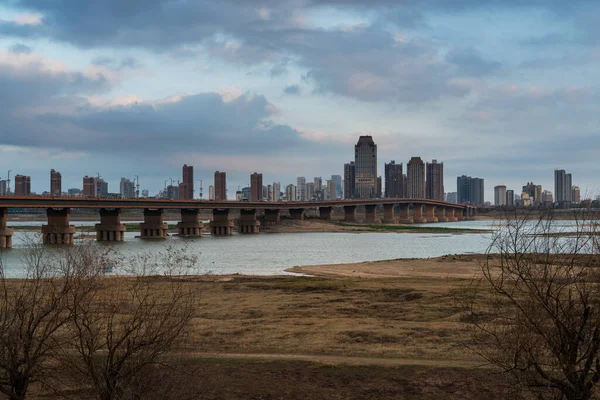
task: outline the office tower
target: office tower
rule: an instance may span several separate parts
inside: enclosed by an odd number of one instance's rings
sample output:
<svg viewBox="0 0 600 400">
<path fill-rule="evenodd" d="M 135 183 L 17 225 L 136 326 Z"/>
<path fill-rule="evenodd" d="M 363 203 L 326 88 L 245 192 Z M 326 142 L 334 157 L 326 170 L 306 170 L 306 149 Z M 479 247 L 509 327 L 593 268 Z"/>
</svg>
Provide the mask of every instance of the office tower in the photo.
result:
<svg viewBox="0 0 600 400">
<path fill-rule="evenodd" d="M 541 202 L 544 204 L 552 204 L 553 202 L 553 193 L 547 190 L 546 190 L 542 192 L 541 197 Z"/>
<path fill-rule="evenodd" d="M 222 172 L 216 171 L 214 174 L 214 200 L 219 201 L 223 201 L 227 200 L 226 187 L 226 172 Z"/>
<path fill-rule="evenodd" d="M 7 180 L 0 180 L 0 196 L 4 196 L 8 195 L 8 185 Z"/>
<path fill-rule="evenodd" d="M 269 184 L 270 185 L 267 185 L 268 194 L 267 201 L 273 201 L 273 185 Z"/>
<path fill-rule="evenodd" d="M 101 198 L 105 198 L 108 197 L 108 184 L 104 179 L 100 178 L 96 180 L 96 185 L 97 187 L 96 192 L 96 196 Z"/>
<path fill-rule="evenodd" d="M 424 199 L 426 194 L 425 191 L 425 165 L 420 157 L 412 157 L 407 165 L 407 176 L 408 180 L 407 184 L 408 188 L 408 198 L 413 198 Z"/>
<path fill-rule="evenodd" d="M 19 175 L 15 175 L 15 195 L 18 196 L 28 196 L 31 194 L 31 190 L 30 186 L 31 184 L 31 180 L 30 176 Z"/>
<path fill-rule="evenodd" d="M 484 180 L 480 178 L 474 178 L 464 175 L 457 178 L 457 195 L 459 204 L 463 204 L 465 203 L 475 205 L 483 205 L 484 199 Z"/>
<path fill-rule="evenodd" d="M 426 163 L 426 198 L 435 200 L 444 201 L 444 184 L 443 163 L 438 163 L 435 159 L 430 163 Z"/>
<path fill-rule="evenodd" d="M 573 203 L 578 204 L 581 202 L 581 197 L 580 190 L 579 186 L 572 186 L 572 191 L 571 200 Z"/>
<path fill-rule="evenodd" d="M 382 196 L 382 177 L 380 176 L 378 176 L 376 182 L 376 192 L 375 197 L 377 198 L 381 198 Z"/>
<path fill-rule="evenodd" d="M 179 194 L 181 200 L 192 200 L 194 197 L 194 179 L 193 166 L 188 166 L 184 164 L 182 168 L 182 190 Z"/>
<path fill-rule="evenodd" d="M 386 198 L 401 198 L 404 196 L 403 191 L 403 163 L 396 164 L 394 159 L 390 163 L 385 163 L 385 194 L 384 192 Z"/>
<path fill-rule="evenodd" d="M 278 182 L 274 182 L 273 185 L 273 201 L 276 202 L 280 201 L 281 197 L 281 192 L 280 183 Z"/>
<path fill-rule="evenodd" d="M 408 195 L 408 178 L 407 174 L 403 174 L 402 187 L 402 194 L 403 198 L 406 198 Z"/>
<path fill-rule="evenodd" d="M 505 206 L 507 202 L 506 203 L 507 193 L 506 186 L 504 185 L 499 185 L 494 187 L 494 205 L 497 206 Z"/>
<path fill-rule="evenodd" d="M 344 199 L 353 199 L 355 196 L 355 162 L 351 162 L 344 164 Z"/>
<path fill-rule="evenodd" d="M 342 175 L 331 175 L 331 181 L 332 179 L 335 183 L 336 189 L 336 193 L 335 198 L 337 199 L 341 199 L 342 197 L 342 184 L 343 180 L 341 176 Z"/>
<path fill-rule="evenodd" d="M 515 199 L 514 190 L 507 190 L 506 193 L 506 206 L 511 206 L 511 207 L 515 205 Z"/>
<path fill-rule="evenodd" d="M 179 200 L 180 198 L 180 186 L 179 184 L 177 185 L 171 185 L 167 186 L 167 198 L 170 200 Z"/>
<path fill-rule="evenodd" d="M 268 189 L 266 185 L 263 185 L 262 188 L 262 196 L 261 200 L 266 201 L 268 197 Z"/>
<path fill-rule="evenodd" d="M 50 174 L 50 194 L 53 196 L 60 196 L 62 192 L 61 176 L 60 172 L 56 171 L 53 169 L 51 169 Z"/>
<path fill-rule="evenodd" d="M 250 196 L 250 201 L 261 201 L 262 199 L 262 189 L 263 185 L 262 178 L 262 173 L 256 173 L 256 172 L 251 175 Z"/>
<path fill-rule="evenodd" d="M 327 200 L 333 200 L 337 199 L 337 197 L 336 182 L 333 180 L 327 180 L 327 183 L 326 188 L 327 186 L 326 194 Z"/>
<path fill-rule="evenodd" d="M 315 195 L 315 190 L 314 188 L 315 186 L 313 182 L 310 182 L 306 184 L 306 192 L 307 200 L 310 201 L 314 199 Z"/>
<path fill-rule="evenodd" d="M 543 193 L 542 186 L 543 185 L 536 185 L 534 193 L 535 193 L 535 197 L 534 201 L 537 203 L 539 203 L 543 202 L 542 193 Z"/>
<path fill-rule="evenodd" d="M 241 191 L 242 193 L 242 200 L 245 201 L 249 201 L 251 197 L 251 187 L 243 187 Z"/>
<path fill-rule="evenodd" d="M 374 142 L 371 136 L 360 136 L 355 148 L 355 198 L 364 199 L 375 197 L 377 180 L 377 146 Z"/>
<path fill-rule="evenodd" d="M 446 194 L 446 201 L 452 203 L 457 203 L 457 192 L 450 192 Z"/>
<path fill-rule="evenodd" d="M 572 201 L 572 175 L 564 170 L 554 170 L 554 179 L 555 189 L 554 193 L 555 197 L 555 202 L 559 203 L 567 203 Z"/>
<path fill-rule="evenodd" d="M 83 181 L 83 196 L 86 197 L 97 197 L 97 185 L 96 180 L 98 180 L 94 177 L 92 177 L 84 176 Z"/>
<path fill-rule="evenodd" d="M 297 195 L 298 201 L 305 201 L 307 200 L 306 193 L 306 181 L 305 177 L 298 177 L 297 180 Z"/>
<path fill-rule="evenodd" d="M 135 198 L 135 187 L 134 182 L 124 177 L 122 177 L 120 181 L 120 192 L 121 198 Z"/>
<path fill-rule="evenodd" d="M 528 197 L 531 202 L 534 202 L 541 201 L 541 185 L 540 187 L 540 191 L 539 196 L 538 198 L 536 194 L 537 192 L 537 185 L 536 185 L 532 182 L 527 182 L 527 184 L 526 185 L 522 187 L 522 193 L 527 193 L 529 197 Z"/>
<path fill-rule="evenodd" d="M 289 201 L 296 201 L 296 186 L 292 184 L 290 184 L 286 186 L 286 200 Z"/>
<path fill-rule="evenodd" d="M 315 177 L 314 180 L 314 196 L 316 200 L 323 200 L 325 195 L 324 191 L 323 190 L 322 178 L 320 177 Z"/>
<path fill-rule="evenodd" d="M 209 200 L 214 201 L 215 199 L 215 190 L 214 185 L 209 185 Z"/>
</svg>

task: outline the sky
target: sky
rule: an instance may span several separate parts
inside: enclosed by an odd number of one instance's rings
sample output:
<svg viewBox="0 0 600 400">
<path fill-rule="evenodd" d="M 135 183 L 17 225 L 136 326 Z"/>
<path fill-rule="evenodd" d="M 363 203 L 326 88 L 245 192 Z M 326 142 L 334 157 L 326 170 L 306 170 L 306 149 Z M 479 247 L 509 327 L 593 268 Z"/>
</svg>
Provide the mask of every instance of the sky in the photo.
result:
<svg viewBox="0 0 600 400">
<path fill-rule="evenodd" d="M 49 191 L 49 169 L 61 171 L 64 189 L 82 186 L 82 176 L 99 174 L 109 182 L 109 191 L 118 192 L 119 178 L 139 176 L 140 187 L 155 195 L 168 182 L 181 178 L 183 163 L 194 166 L 195 180 L 202 180 L 205 199 L 215 170 L 226 171 L 230 199 L 239 186 L 248 185 L 251 172 L 263 172 L 263 182 L 296 183 L 296 177 L 343 175 L 343 164 L 354 158 L 354 146 L 360 135 L 372 135 L 378 146 L 378 174 L 383 175 L 385 161 L 407 162 L 413 156 L 444 162 L 446 192 L 456 191 L 456 177 L 464 174 L 485 179 L 485 200 L 493 201 L 493 186 L 503 184 L 517 193 L 530 180 L 553 192 L 553 169 L 566 169 L 584 194 L 594 195 L 600 190 L 600 23 L 599 1 L 510 0 L 367 0 L 107 0 L 100 2 L 73 0 L 0 0 L 0 177 L 5 179 L 8 172 L 32 176 L 32 192 Z"/>
</svg>

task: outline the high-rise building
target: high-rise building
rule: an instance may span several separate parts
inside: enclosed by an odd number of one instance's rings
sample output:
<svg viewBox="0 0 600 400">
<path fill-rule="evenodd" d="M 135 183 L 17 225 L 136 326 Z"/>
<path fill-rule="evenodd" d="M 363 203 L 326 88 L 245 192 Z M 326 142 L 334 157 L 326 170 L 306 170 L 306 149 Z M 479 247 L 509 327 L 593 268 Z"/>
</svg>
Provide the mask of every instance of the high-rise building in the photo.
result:
<svg viewBox="0 0 600 400">
<path fill-rule="evenodd" d="M 457 203 L 457 192 L 450 192 L 446 194 L 446 201 L 452 203 Z"/>
<path fill-rule="evenodd" d="M 289 201 L 296 201 L 296 186 L 292 184 L 290 184 L 286 186 L 286 200 Z"/>
<path fill-rule="evenodd" d="M 179 194 L 181 200 L 193 200 L 194 196 L 194 179 L 193 166 L 187 166 L 185 163 L 182 168 L 182 187 L 183 191 Z"/>
<path fill-rule="evenodd" d="M 335 183 L 336 189 L 336 194 L 335 198 L 337 199 L 341 199 L 342 197 L 342 183 L 343 179 L 342 179 L 341 175 L 331 175 L 331 181 L 332 179 Z"/>
<path fill-rule="evenodd" d="M 314 180 L 314 195 L 315 199 L 319 201 L 324 200 L 325 194 L 323 190 L 322 178 L 320 177 L 315 177 Z"/>
<path fill-rule="evenodd" d="M 314 200 L 315 194 L 315 187 L 314 182 L 308 182 L 306 185 L 306 192 L 307 200 Z"/>
<path fill-rule="evenodd" d="M 494 187 L 494 205 L 497 206 L 505 206 L 507 202 L 506 200 L 507 198 L 507 190 L 505 185 L 499 185 Z"/>
<path fill-rule="evenodd" d="M 15 178 L 15 195 L 18 196 L 29 196 L 31 193 L 31 180 L 30 176 L 20 175 L 16 175 Z"/>
<path fill-rule="evenodd" d="M 273 201 L 273 185 L 269 184 L 270 185 L 267 185 L 268 196 L 267 197 L 267 201 Z"/>
<path fill-rule="evenodd" d="M 578 204 L 581 202 L 581 197 L 580 190 L 579 186 L 572 186 L 572 191 L 571 200 L 573 203 Z"/>
<path fill-rule="evenodd" d="M 378 176 L 376 182 L 376 192 L 375 197 L 378 198 L 382 198 L 382 177 L 380 176 Z"/>
<path fill-rule="evenodd" d="M 376 194 L 377 176 L 377 146 L 374 142 L 371 136 L 360 136 L 355 148 L 355 197 L 361 199 L 373 198 Z"/>
<path fill-rule="evenodd" d="M 149 191 L 146 189 L 145 189 L 141 191 L 141 194 L 142 198 L 148 198 L 149 196 Z"/>
<path fill-rule="evenodd" d="M 135 187 L 134 182 L 124 177 L 122 177 L 120 181 L 120 192 L 121 198 L 135 198 Z"/>
<path fill-rule="evenodd" d="M 53 169 L 51 169 L 50 174 L 50 194 L 53 196 L 60 196 L 62 192 L 61 176 L 60 172 L 56 171 Z"/>
<path fill-rule="evenodd" d="M 209 185 L 209 200 L 214 201 L 215 199 L 215 190 L 214 185 Z"/>
<path fill-rule="evenodd" d="M 298 201 L 305 201 L 307 200 L 306 193 L 306 181 L 305 177 L 297 177 L 297 195 Z"/>
<path fill-rule="evenodd" d="M 268 199 L 268 187 L 265 185 L 263 185 L 262 188 L 262 200 L 265 201 Z"/>
<path fill-rule="evenodd" d="M 251 187 L 243 187 L 241 191 L 242 195 L 241 197 L 243 201 L 249 201 L 251 197 Z"/>
<path fill-rule="evenodd" d="M 92 177 L 84 176 L 83 181 L 83 196 L 86 197 L 97 197 L 97 179 L 96 177 Z"/>
<path fill-rule="evenodd" d="M 280 183 L 278 182 L 274 182 L 273 185 L 273 201 L 276 202 L 280 201 L 281 197 L 281 190 Z"/>
<path fill-rule="evenodd" d="M 179 184 L 177 185 L 171 185 L 167 186 L 167 198 L 170 200 L 179 200 L 180 198 L 180 186 Z"/>
<path fill-rule="evenodd" d="M 0 196 L 4 196 L 8 195 L 8 185 L 7 180 L 0 180 Z"/>
<path fill-rule="evenodd" d="M 457 195 L 459 204 L 463 204 L 465 203 L 475 205 L 483 205 L 484 201 L 484 180 L 480 178 L 474 178 L 464 175 L 457 178 Z"/>
<path fill-rule="evenodd" d="M 552 204 L 553 202 L 553 193 L 550 191 L 546 190 L 542 192 L 541 197 L 541 202 L 546 205 Z"/>
<path fill-rule="evenodd" d="M 216 171 L 214 174 L 214 200 L 219 201 L 223 201 L 227 200 L 226 187 L 226 172 L 222 172 Z"/>
<path fill-rule="evenodd" d="M 515 199 L 514 190 L 507 190 L 506 193 L 506 206 L 508 206 L 513 207 L 515 204 Z"/>
<path fill-rule="evenodd" d="M 564 170 L 558 170 L 558 169 L 554 171 L 554 181 L 555 189 L 554 193 L 555 197 L 555 202 L 560 203 L 570 203 L 572 200 L 572 175 Z"/>
<path fill-rule="evenodd" d="M 540 185 L 539 196 L 538 198 L 537 193 L 537 186 L 539 185 L 536 185 L 532 182 L 527 182 L 527 184 L 526 185 L 522 187 L 522 193 L 527 193 L 529 197 L 528 197 L 531 202 L 533 203 L 537 202 L 541 202 L 541 187 Z"/>
<path fill-rule="evenodd" d="M 438 163 L 435 159 L 430 163 L 426 163 L 426 198 L 435 200 L 444 201 L 444 184 L 443 163 Z"/>
<path fill-rule="evenodd" d="M 389 163 L 385 163 L 385 194 L 384 192 L 386 198 L 400 198 L 404 197 L 403 188 L 403 163 L 396 164 L 394 159 Z"/>
<path fill-rule="evenodd" d="M 349 162 L 344 165 L 344 199 L 353 199 L 355 196 L 355 162 Z"/>
<path fill-rule="evenodd" d="M 104 179 L 100 178 L 96 180 L 96 185 L 97 187 L 96 192 L 96 196 L 101 198 L 105 198 L 108 197 L 108 184 Z"/>
<path fill-rule="evenodd" d="M 326 194 L 326 199 L 329 200 L 333 200 L 337 199 L 336 182 L 333 180 L 327 180 L 327 186 L 326 184 L 327 189 Z"/>
<path fill-rule="evenodd" d="M 261 201 L 262 199 L 262 189 L 263 185 L 262 178 L 262 173 L 256 173 L 256 172 L 251 175 L 251 184 L 250 189 L 251 187 L 250 196 L 250 201 Z"/>
<path fill-rule="evenodd" d="M 407 165 L 408 191 L 408 198 L 414 198 L 423 199 L 426 197 L 425 186 L 425 165 L 420 157 L 412 157 Z"/>
<path fill-rule="evenodd" d="M 77 188 L 71 188 L 67 190 L 68 197 L 69 196 L 81 196 L 82 194 L 82 190 Z"/>
</svg>

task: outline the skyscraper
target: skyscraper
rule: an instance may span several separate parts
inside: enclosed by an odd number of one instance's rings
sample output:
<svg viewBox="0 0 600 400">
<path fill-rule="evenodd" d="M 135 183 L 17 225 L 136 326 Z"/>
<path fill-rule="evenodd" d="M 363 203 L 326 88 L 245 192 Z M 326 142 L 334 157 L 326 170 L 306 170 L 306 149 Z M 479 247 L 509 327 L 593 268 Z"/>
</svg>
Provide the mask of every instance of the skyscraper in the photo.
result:
<svg viewBox="0 0 600 400">
<path fill-rule="evenodd" d="M 559 203 L 567 203 L 572 201 L 572 176 L 569 172 L 568 175 L 565 170 L 558 170 L 558 169 L 554 171 L 554 181 L 555 189 L 554 193 L 555 197 L 555 202 Z"/>
<path fill-rule="evenodd" d="M 215 199 L 215 190 L 214 185 L 209 185 L 209 200 L 214 201 Z"/>
<path fill-rule="evenodd" d="M 130 180 L 124 177 L 122 177 L 120 181 L 120 194 L 122 198 L 135 198 L 135 187 L 134 183 Z"/>
<path fill-rule="evenodd" d="M 194 196 L 194 181 L 193 166 L 188 166 L 184 163 L 182 170 L 183 185 L 182 186 L 183 191 L 179 195 L 181 200 L 193 200 Z"/>
<path fill-rule="evenodd" d="M 510 207 L 514 206 L 515 202 L 515 199 L 514 190 L 507 190 L 506 193 L 506 206 L 510 206 Z"/>
<path fill-rule="evenodd" d="M 286 200 L 289 201 L 296 201 L 296 186 L 292 184 L 290 184 L 286 186 Z"/>
<path fill-rule="evenodd" d="M 350 199 L 354 198 L 355 194 L 355 162 L 350 162 L 345 164 L 344 165 L 344 192 L 343 199 Z"/>
<path fill-rule="evenodd" d="M 571 200 L 573 203 L 578 204 L 581 202 L 581 197 L 580 190 L 579 186 L 572 186 L 572 191 Z"/>
<path fill-rule="evenodd" d="M 378 176 L 376 180 L 376 190 L 375 197 L 377 198 L 381 198 L 382 196 L 382 177 L 380 176 Z"/>
<path fill-rule="evenodd" d="M 306 193 L 306 181 L 305 177 L 297 177 L 297 197 L 298 201 L 305 201 L 307 200 Z"/>
<path fill-rule="evenodd" d="M 426 198 L 429 199 L 444 201 L 444 182 L 443 167 L 443 163 L 438 163 L 435 159 L 430 163 L 426 163 Z"/>
<path fill-rule="evenodd" d="M 261 201 L 262 199 L 262 189 L 263 185 L 262 178 L 262 173 L 256 173 L 256 172 L 251 175 L 251 178 L 250 201 Z"/>
<path fill-rule="evenodd" d="M 93 177 L 84 176 L 83 181 L 83 196 L 86 197 L 97 197 L 97 184 L 96 179 L 97 178 Z"/>
<path fill-rule="evenodd" d="M 483 205 L 484 199 L 484 180 L 480 178 L 474 178 L 464 175 L 457 178 L 457 189 L 458 203 L 462 204 L 466 203 L 474 205 Z"/>
<path fill-rule="evenodd" d="M 385 189 L 384 194 L 386 198 L 401 198 L 404 196 L 403 191 L 403 163 L 396 164 L 394 159 L 390 163 L 385 163 Z"/>
<path fill-rule="evenodd" d="M 15 195 L 18 196 L 29 196 L 31 193 L 31 187 L 30 189 L 31 180 L 30 176 L 19 175 L 15 175 Z"/>
<path fill-rule="evenodd" d="M 307 200 L 313 200 L 315 195 L 315 191 L 314 186 L 315 188 L 314 182 L 308 182 L 306 185 L 306 192 Z"/>
<path fill-rule="evenodd" d="M 60 172 L 56 171 L 53 169 L 51 169 L 50 174 L 50 192 L 52 196 L 60 196 L 62 192 L 61 176 Z"/>
<path fill-rule="evenodd" d="M 425 165 L 420 157 L 412 157 L 407 165 L 408 191 L 408 198 L 415 198 L 422 199 L 426 198 L 425 187 Z"/>
<path fill-rule="evenodd" d="M 108 197 L 108 184 L 104 179 L 100 178 L 96 180 L 96 185 L 97 187 L 96 192 L 96 196 L 99 197 L 104 198 Z"/>
<path fill-rule="evenodd" d="M 217 171 L 214 174 L 214 200 L 219 201 L 223 201 L 227 200 L 226 189 L 226 173 Z"/>
<path fill-rule="evenodd" d="M 271 200 L 276 201 L 274 202 L 280 201 L 281 196 L 281 192 L 280 183 L 278 182 L 274 182 L 273 185 L 273 199 Z"/>
<path fill-rule="evenodd" d="M 334 200 L 337 198 L 336 189 L 336 182 L 333 180 L 327 180 L 327 184 L 326 197 L 327 200 Z"/>
<path fill-rule="evenodd" d="M 499 185 L 494 187 L 494 205 L 497 206 L 504 206 L 506 205 L 507 193 L 506 186 L 504 185 Z"/>
<path fill-rule="evenodd" d="M 355 146 L 355 197 L 361 199 L 373 198 L 376 194 L 377 174 L 377 146 L 374 142 L 371 136 L 361 136 Z"/>
<path fill-rule="evenodd" d="M 3 196 L 8 195 L 8 185 L 7 180 L 0 180 L 0 196 Z"/>
<path fill-rule="evenodd" d="M 337 199 L 341 199 L 342 197 L 342 179 L 341 175 L 331 175 L 331 181 L 332 179 L 335 183 L 336 190 L 336 194 L 335 198 Z"/>
<path fill-rule="evenodd" d="M 324 191 L 323 190 L 322 178 L 320 177 L 315 177 L 314 180 L 314 195 L 316 200 L 323 200 L 325 195 Z"/>
</svg>

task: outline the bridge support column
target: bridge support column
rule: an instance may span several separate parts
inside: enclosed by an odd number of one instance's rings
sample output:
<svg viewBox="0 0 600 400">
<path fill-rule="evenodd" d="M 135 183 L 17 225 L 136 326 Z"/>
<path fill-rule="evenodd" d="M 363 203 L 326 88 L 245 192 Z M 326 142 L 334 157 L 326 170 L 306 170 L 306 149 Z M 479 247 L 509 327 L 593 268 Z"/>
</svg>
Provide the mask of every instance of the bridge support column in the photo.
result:
<svg viewBox="0 0 600 400">
<path fill-rule="evenodd" d="M 55 244 L 59 245 L 63 244 L 70 245 L 74 243 L 73 238 L 76 231 L 76 227 L 70 224 L 70 208 L 56 209 L 49 208 L 47 210 L 48 224 L 42 226 L 43 244 Z"/>
<path fill-rule="evenodd" d="M 256 218 L 256 209 L 240 209 L 240 217 L 238 221 L 238 232 L 242 234 L 246 234 L 259 233 L 259 229 L 260 223 Z"/>
<path fill-rule="evenodd" d="M 304 209 L 300 208 L 296 209 L 289 209 L 290 219 L 299 220 L 304 220 L 305 215 L 304 214 Z"/>
<path fill-rule="evenodd" d="M 400 204 L 399 207 L 399 214 L 398 216 L 399 218 L 398 222 L 400 223 L 407 224 L 411 224 L 415 221 L 414 220 L 410 215 L 410 209 L 408 204 Z"/>
<path fill-rule="evenodd" d="M 426 215 L 427 222 L 438 222 L 438 218 L 435 215 L 435 206 L 433 205 L 425 205 Z"/>
<path fill-rule="evenodd" d="M 333 207 L 319 207 L 319 213 L 320 219 L 325 220 L 330 220 L 332 219 L 333 211 Z"/>
<path fill-rule="evenodd" d="M 280 210 L 278 209 L 265 209 L 265 221 L 267 225 L 271 225 L 276 224 L 280 222 Z"/>
<path fill-rule="evenodd" d="M 163 221 L 163 209 L 150 210 L 152 209 L 144 209 L 144 223 L 140 223 L 140 238 L 149 239 L 163 239 L 168 237 L 168 224 Z"/>
<path fill-rule="evenodd" d="M 455 217 L 455 209 L 452 207 L 445 207 L 445 217 L 448 223 L 449 222 L 455 222 L 459 220 Z"/>
<path fill-rule="evenodd" d="M 110 242 L 120 242 L 124 241 L 124 235 L 126 231 L 126 226 L 122 224 L 120 220 L 121 210 L 117 209 L 109 210 L 102 208 L 100 211 L 100 223 L 95 225 L 96 235 L 97 241 Z"/>
<path fill-rule="evenodd" d="M 385 204 L 383 205 L 384 211 L 384 218 L 383 222 L 385 223 L 392 224 L 396 223 L 396 220 L 394 214 L 394 204 Z"/>
<path fill-rule="evenodd" d="M 179 236 L 188 237 L 202 237 L 203 225 L 199 220 L 199 209 L 181 209 L 181 222 L 177 223 L 178 234 Z"/>
<path fill-rule="evenodd" d="M 427 219 L 423 217 L 423 212 L 422 214 L 423 209 L 423 205 L 421 204 L 414 204 L 413 213 L 413 219 L 415 223 L 426 223 Z"/>
<path fill-rule="evenodd" d="M 365 221 L 368 223 L 374 223 L 376 220 L 376 205 L 366 205 L 365 208 Z"/>
<path fill-rule="evenodd" d="M 344 221 L 347 222 L 356 222 L 356 210 L 357 206 L 344 206 L 344 216 L 345 214 Z"/>
<path fill-rule="evenodd" d="M 12 248 L 12 237 L 14 232 L 13 228 L 6 227 L 7 223 L 8 209 L 6 208 L 0 208 L 0 248 Z"/>
<path fill-rule="evenodd" d="M 457 221 L 463 221 L 465 220 L 464 211 L 465 213 L 464 209 L 456 208 L 454 210 L 454 215 Z"/>
<path fill-rule="evenodd" d="M 229 221 L 229 209 L 213 209 L 213 219 L 210 223 L 210 228 L 212 236 L 218 236 L 231 235 L 233 232 L 233 221 Z"/>
</svg>

